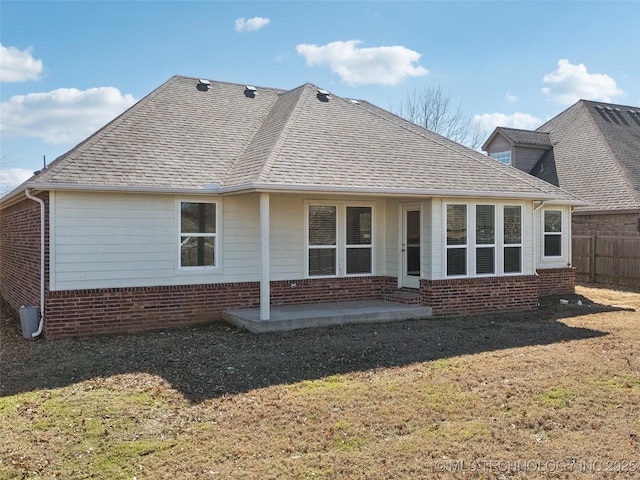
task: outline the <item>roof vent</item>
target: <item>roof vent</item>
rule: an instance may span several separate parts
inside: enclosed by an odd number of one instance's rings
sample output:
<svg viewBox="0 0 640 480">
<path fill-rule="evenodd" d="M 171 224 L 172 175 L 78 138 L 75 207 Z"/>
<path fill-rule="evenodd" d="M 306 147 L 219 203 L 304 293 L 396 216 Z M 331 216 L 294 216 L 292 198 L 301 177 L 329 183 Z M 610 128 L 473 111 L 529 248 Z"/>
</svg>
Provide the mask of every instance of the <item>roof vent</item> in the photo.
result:
<svg viewBox="0 0 640 480">
<path fill-rule="evenodd" d="M 612 108 L 607 106 L 608 107 L 604 107 L 604 109 L 611 112 L 612 111 L 614 110 Z"/>
<path fill-rule="evenodd" d="M 596 109 L 601 110 L 603 107 L 599 105 L 595 105 L 594 109 L 595 107 Z"/>
<path fill-rule="evenodd" d="M 320 101 L 327 102 L 329 101 L 330 97 L 330 93 L 326 90 L 322 89 L 318 89 L 317 92 L 317 97 Z"/>
<path fill-rule="evenodd" d="M 247 85 L 246 87 L 245 85 L 244 95 L 248 98 L 255 98 L 255 97 L 257 93 L 257 89 L 255 86 Z"/>
<path fill-rule="evenodd" d="M 360 104 L 358 100 L 354 99 L 351 99 L 350 102 L 355 105 L 359 105 Z"/>
<path fill-rule="evenodd" d="M 629 114 L 633 115 L 639 113 L 633 110 L 629 109 L 628 112 Z"/>
<path fill-rule="evenodd" d="M 204 92 L 208 91 L 211 85 L 211 83 L 209 80 L 203 79 L 199 79 L 198 82 L 199 82 L 196 88 L 200 91 L 204 91 Z"/>
</svg>

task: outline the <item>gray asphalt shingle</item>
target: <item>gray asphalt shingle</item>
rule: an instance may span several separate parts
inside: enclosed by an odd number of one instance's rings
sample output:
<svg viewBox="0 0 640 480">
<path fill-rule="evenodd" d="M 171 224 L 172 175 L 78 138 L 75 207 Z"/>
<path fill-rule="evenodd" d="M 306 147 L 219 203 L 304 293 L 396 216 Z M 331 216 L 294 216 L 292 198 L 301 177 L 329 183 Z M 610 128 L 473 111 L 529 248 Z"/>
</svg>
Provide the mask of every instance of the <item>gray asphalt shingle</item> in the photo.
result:
<svg viewBox="0 0 640 480">
<path fill-rule="evenodd" d="M 229 187 L 252 184 L 283 186 L 349 187 L 356 189 L 411 189 L 429 191 L 459 191 L 524 196 L 538 196 L 570 201 L 576 198 L 541 180 L 496 162 L 477 152 L 450 141 L 364 101 L 357 104 L 332 94 L 327 102 L 319 99 L 316 86 L 308 83 L 290 91 L 259 87 L 254 97 L 246 95 L 244 85 L 212 81 L 209 91 L 200 91 L 194 78 L 174 76 L 120 116 L 54 162 L 30 182 L 46 184 L 164 187 L 198 189 L 211 182 Z"/>
</svg>

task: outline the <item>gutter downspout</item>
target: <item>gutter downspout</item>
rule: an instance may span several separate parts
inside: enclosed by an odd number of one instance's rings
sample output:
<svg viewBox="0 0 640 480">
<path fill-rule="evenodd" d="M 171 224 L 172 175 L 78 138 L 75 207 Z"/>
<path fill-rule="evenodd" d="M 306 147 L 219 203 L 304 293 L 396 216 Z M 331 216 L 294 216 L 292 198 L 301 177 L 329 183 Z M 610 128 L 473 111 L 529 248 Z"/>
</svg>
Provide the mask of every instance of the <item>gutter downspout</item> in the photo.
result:
<svg viewBox="0 0 640 480">
<path fill-rule="evenodd" d="M 45 204 L 43 200 L 32 195 L 28 187 L 25 191 L 26 197 L 40 204 L 40 245 L 41 256 L 40 269 L 40 320 L 38 330 L 32 334 L 32 339 L 38 336 L 43 332 L 44 320 L 45 294 Z"/>
<path fill-rule="evenodd" d="M 536 235 L 536 212 L 545 205 L 544 199 L 539 205 L 534 207 L 533 213 L 532 218 L 533 216 L 533 247 L 534 269 L 534 273 L 537 278 L 539 275 L 537 271 L 537 254 L 536 247 L 538 239 Z"/>
</svg>

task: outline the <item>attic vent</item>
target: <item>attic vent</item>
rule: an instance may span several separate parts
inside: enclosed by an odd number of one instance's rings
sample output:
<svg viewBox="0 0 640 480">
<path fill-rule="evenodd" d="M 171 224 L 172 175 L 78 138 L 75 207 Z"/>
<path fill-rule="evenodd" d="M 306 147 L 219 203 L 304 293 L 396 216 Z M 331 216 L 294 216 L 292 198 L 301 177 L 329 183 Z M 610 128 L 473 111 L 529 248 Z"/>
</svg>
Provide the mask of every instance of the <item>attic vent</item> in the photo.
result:
<svg viewBox="0 0 640 480">
<path fill-rule="evenodd" d="M 594 109 L 595 108 L 599 110 L 603 108 L 603 107 L 599 105 L 595 105 Z"/>
<path fill-rule="evenodd" d="M 612 108 L 607 106 L 608 107 L 604 107 L 604 109 L 611 112 L 612 111 L 614 110 Z"/>
<path fill-rule="evenodd" d="M 630 109 L 629 108 L 628 113 L 632 115 L 637 114 L 638 114 L 638 112 Z"/>
<path fill-rule="evenodd" d="M 257 93 L 257 89 L 255 86 L 247 85 L 246 87 L 245 85 L 244 95 L 249 98 L 255 98 L 255 97 Z"/>
<path fill-rule="evenodd" d="M 199 79 L 198 81 L 197 90 L 206 92 L 207 91 L 208 91 L 211 85 L 211 82 L 205 79 Z"/>
<path fill-rule="evenodd" d="M 321 101 L 328 102 L 330 98 L 330 93 L 326 90 L 322 89 L 318 89 L 317 92 L 317 98 Z"/>
<path fill-rule="evenodd" d="M 358 100 L 352 99 L 351 98 L 350 102 L 355 105 L 359 105 L 360 104 Z"/>
</svg>

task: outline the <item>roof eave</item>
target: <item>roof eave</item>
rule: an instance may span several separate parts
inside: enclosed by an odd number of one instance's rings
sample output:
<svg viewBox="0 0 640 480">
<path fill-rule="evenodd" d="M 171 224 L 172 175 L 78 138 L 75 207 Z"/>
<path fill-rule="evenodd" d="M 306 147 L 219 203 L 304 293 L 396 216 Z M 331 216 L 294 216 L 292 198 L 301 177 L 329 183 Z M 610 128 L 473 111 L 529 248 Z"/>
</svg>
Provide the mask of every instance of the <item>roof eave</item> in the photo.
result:
<svg viewBox="0 0 640 480">
<path fill-rule="evenodd" d="M 95 192 L 169 194 L 194 195 L 216 195 L 249 193 L 253 192 L 294 193 L 337 193 L 349 195 L 369 195 L 387 197 L 450 197 L 473 198 L 500 198 L 538 200 L 560 205 L 585 206 L 587 202 L 576 199 L 562 198 L 546 193 L 499 191 L 479 191 L 447 189 L 369 187 L 330 185 L 297 185 L 258 183 L 248 183 L 223 187 L 211 186 L 196 188 L 125 185 L 99 185 L 77 184 L 41 183 L 26 183 L 9 196 L 0 198 L 0 206 L 5 207 L 18 202 L 24 194 L 24 190 L 29 189 L 36 191 L 76 191 Z"/>
</svg>

